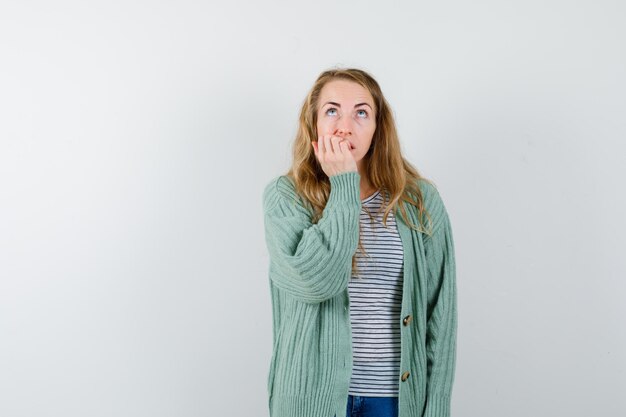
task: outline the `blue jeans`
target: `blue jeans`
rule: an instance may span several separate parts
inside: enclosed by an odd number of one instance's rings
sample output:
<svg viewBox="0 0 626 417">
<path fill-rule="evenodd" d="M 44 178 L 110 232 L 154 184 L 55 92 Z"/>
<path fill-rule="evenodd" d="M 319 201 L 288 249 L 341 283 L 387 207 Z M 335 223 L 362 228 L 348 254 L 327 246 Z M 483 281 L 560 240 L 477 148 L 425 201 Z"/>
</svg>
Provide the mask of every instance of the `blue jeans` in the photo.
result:
<svg viewBox="0 0 626 417">
<path fill-rule="evenodd" d="M 378 397 L 356 396 L 349 395 L 347 406 L 346 417 L 398 417 L 398 397 Z"/>
</svg>

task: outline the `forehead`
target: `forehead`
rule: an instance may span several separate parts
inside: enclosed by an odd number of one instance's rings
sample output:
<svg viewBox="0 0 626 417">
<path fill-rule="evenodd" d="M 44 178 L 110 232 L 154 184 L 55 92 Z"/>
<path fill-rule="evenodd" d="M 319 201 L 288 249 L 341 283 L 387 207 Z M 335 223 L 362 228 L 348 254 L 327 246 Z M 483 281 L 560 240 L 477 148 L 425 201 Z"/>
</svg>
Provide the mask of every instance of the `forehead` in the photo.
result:
<svg viewBox="0 0 626 417">
<path fill-rule="evenodd" d="M 333 80 L 325 84 L 320 93 L 320 100 L 322 104 L 329 100 L 332 101 L 349 103 L 352 102 L 367 102 L 373 105 L 373 98 L 367 89 L 355 82 L 341 79 Z"/>
</svg>

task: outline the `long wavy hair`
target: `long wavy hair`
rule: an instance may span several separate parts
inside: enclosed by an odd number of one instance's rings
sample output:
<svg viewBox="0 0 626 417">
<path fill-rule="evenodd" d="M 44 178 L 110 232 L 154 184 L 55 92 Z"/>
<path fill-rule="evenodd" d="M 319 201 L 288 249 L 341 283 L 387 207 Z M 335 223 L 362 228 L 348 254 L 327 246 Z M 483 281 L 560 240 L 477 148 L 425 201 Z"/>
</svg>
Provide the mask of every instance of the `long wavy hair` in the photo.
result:
<svg viewBox="0 0 626 417">
<path fill-rule="evenodd" d="M 298 194 L 309 207 L 312 213 L 311 222 L 316 223 L 321 218 L 330 194 L 330 181 L 315 156 L 311 142 L 318 140 L 317 118 L 320 94 L 324 86 L 330 81 L 340 79 L 357 83 L 369 91 L 374 101 L 376 126 L 370 148 L 364 157 L 364 165 L 368 181 L 383 195 L 383 224 L 387 227 L 387 218 L 390 211 L 398 209 L 402 218 L 409 227 L 427 234 L 432 233 L 432 222 L 424 207 L 423 198 L 418 183 L 420 179 L 432 183 L 421 175 L 402 155 L 399 139 L 392 112 L 388 103 L 384 97 L 381 88 L 374 78 L 363 70 L 352 68 L 338 68 L 324 71 L 318 77 L 305 99 L 300 112 L 298 129 L 292 149 L 293 155 L 292 165 L 286 175 L 293 181 Z M 407 204 L 417 207 L 418 212 L 419 226 L 410 221 L 406 212 Z M 353 274 L 357 269 L 356 252 L 352 259 Z M 424 216 L 428 219 L 429 228 L 425 228 Z M 358 247 L 364 252 L 360 237 Z"/>
</svg>

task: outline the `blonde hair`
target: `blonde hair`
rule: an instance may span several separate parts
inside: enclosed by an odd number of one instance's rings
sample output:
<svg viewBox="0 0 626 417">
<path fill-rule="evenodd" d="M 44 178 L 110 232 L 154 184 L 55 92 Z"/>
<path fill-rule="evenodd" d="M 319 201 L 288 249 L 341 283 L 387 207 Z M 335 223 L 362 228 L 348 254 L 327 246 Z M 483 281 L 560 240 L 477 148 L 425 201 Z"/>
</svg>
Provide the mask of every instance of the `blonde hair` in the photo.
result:
<svg viewBox="0 0 626 417">
<path fill-rule="evenodd" d="M 321 217 L 330 193 L 330 182 L 315 156 L 311 142 L 318 140 L 317 117 L 320 94 L 323 87 L 330 81 L 340 79 L 357 83 L 369 91 L 374 101 L 376 126 L 370 148 L 364 157 L 367 178 L 372 185 L 381 191 L 384 201 L 383 225 L 387 226 L 387 218 L 391 210 L 399 209 L 402 219 L 413 229 L 429 234 L 433 231 L 423 229 L 424 215 L 431 220 L 424 207 L 423 198 L 417 180 L 430 181 L 421 176 L 417 170 L 402 156 L 400 144 L 392 112 L 376 80 L 363 70 L 351 68 L 325 70 L 320 74 L 306 97 L 300 112 L 298 129 L 293 146 L 293 157 L 292 164 L 286 175 L 293 181 L 297 192 L 312 211 L 312 222 L 316 223 Z M 410 221 L 406 212 L 407 203 L 418 208 L 419 227 Z M 352 269 L 356 271 L 356 253 L 352 259 Z M 363 249 L 360 237 L 359 248 Z"/>
</svg>

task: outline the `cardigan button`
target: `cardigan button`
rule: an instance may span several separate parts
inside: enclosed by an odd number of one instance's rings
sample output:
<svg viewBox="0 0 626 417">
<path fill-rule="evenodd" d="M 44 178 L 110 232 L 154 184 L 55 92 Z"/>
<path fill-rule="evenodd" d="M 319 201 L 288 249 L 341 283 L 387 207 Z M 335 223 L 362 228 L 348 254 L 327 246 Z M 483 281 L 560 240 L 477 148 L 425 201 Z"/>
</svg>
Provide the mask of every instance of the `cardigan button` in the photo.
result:
<svg viewBox="0 0 626 417">
<path fill-rule="evenodd" d="M 401 377 L 401 380 L 404 382 L 409 378 L 410 374 L 410 373 L 411 372 L 407 371 L 403 373 Z"/>
<path fill-rule="evenodd" d="M 413 316 L 410 315 L 406 316 L 403 320 L 403 324 L 404 326 L 408 326 L 412 319 L 412 317 Z"/>
</svg>

